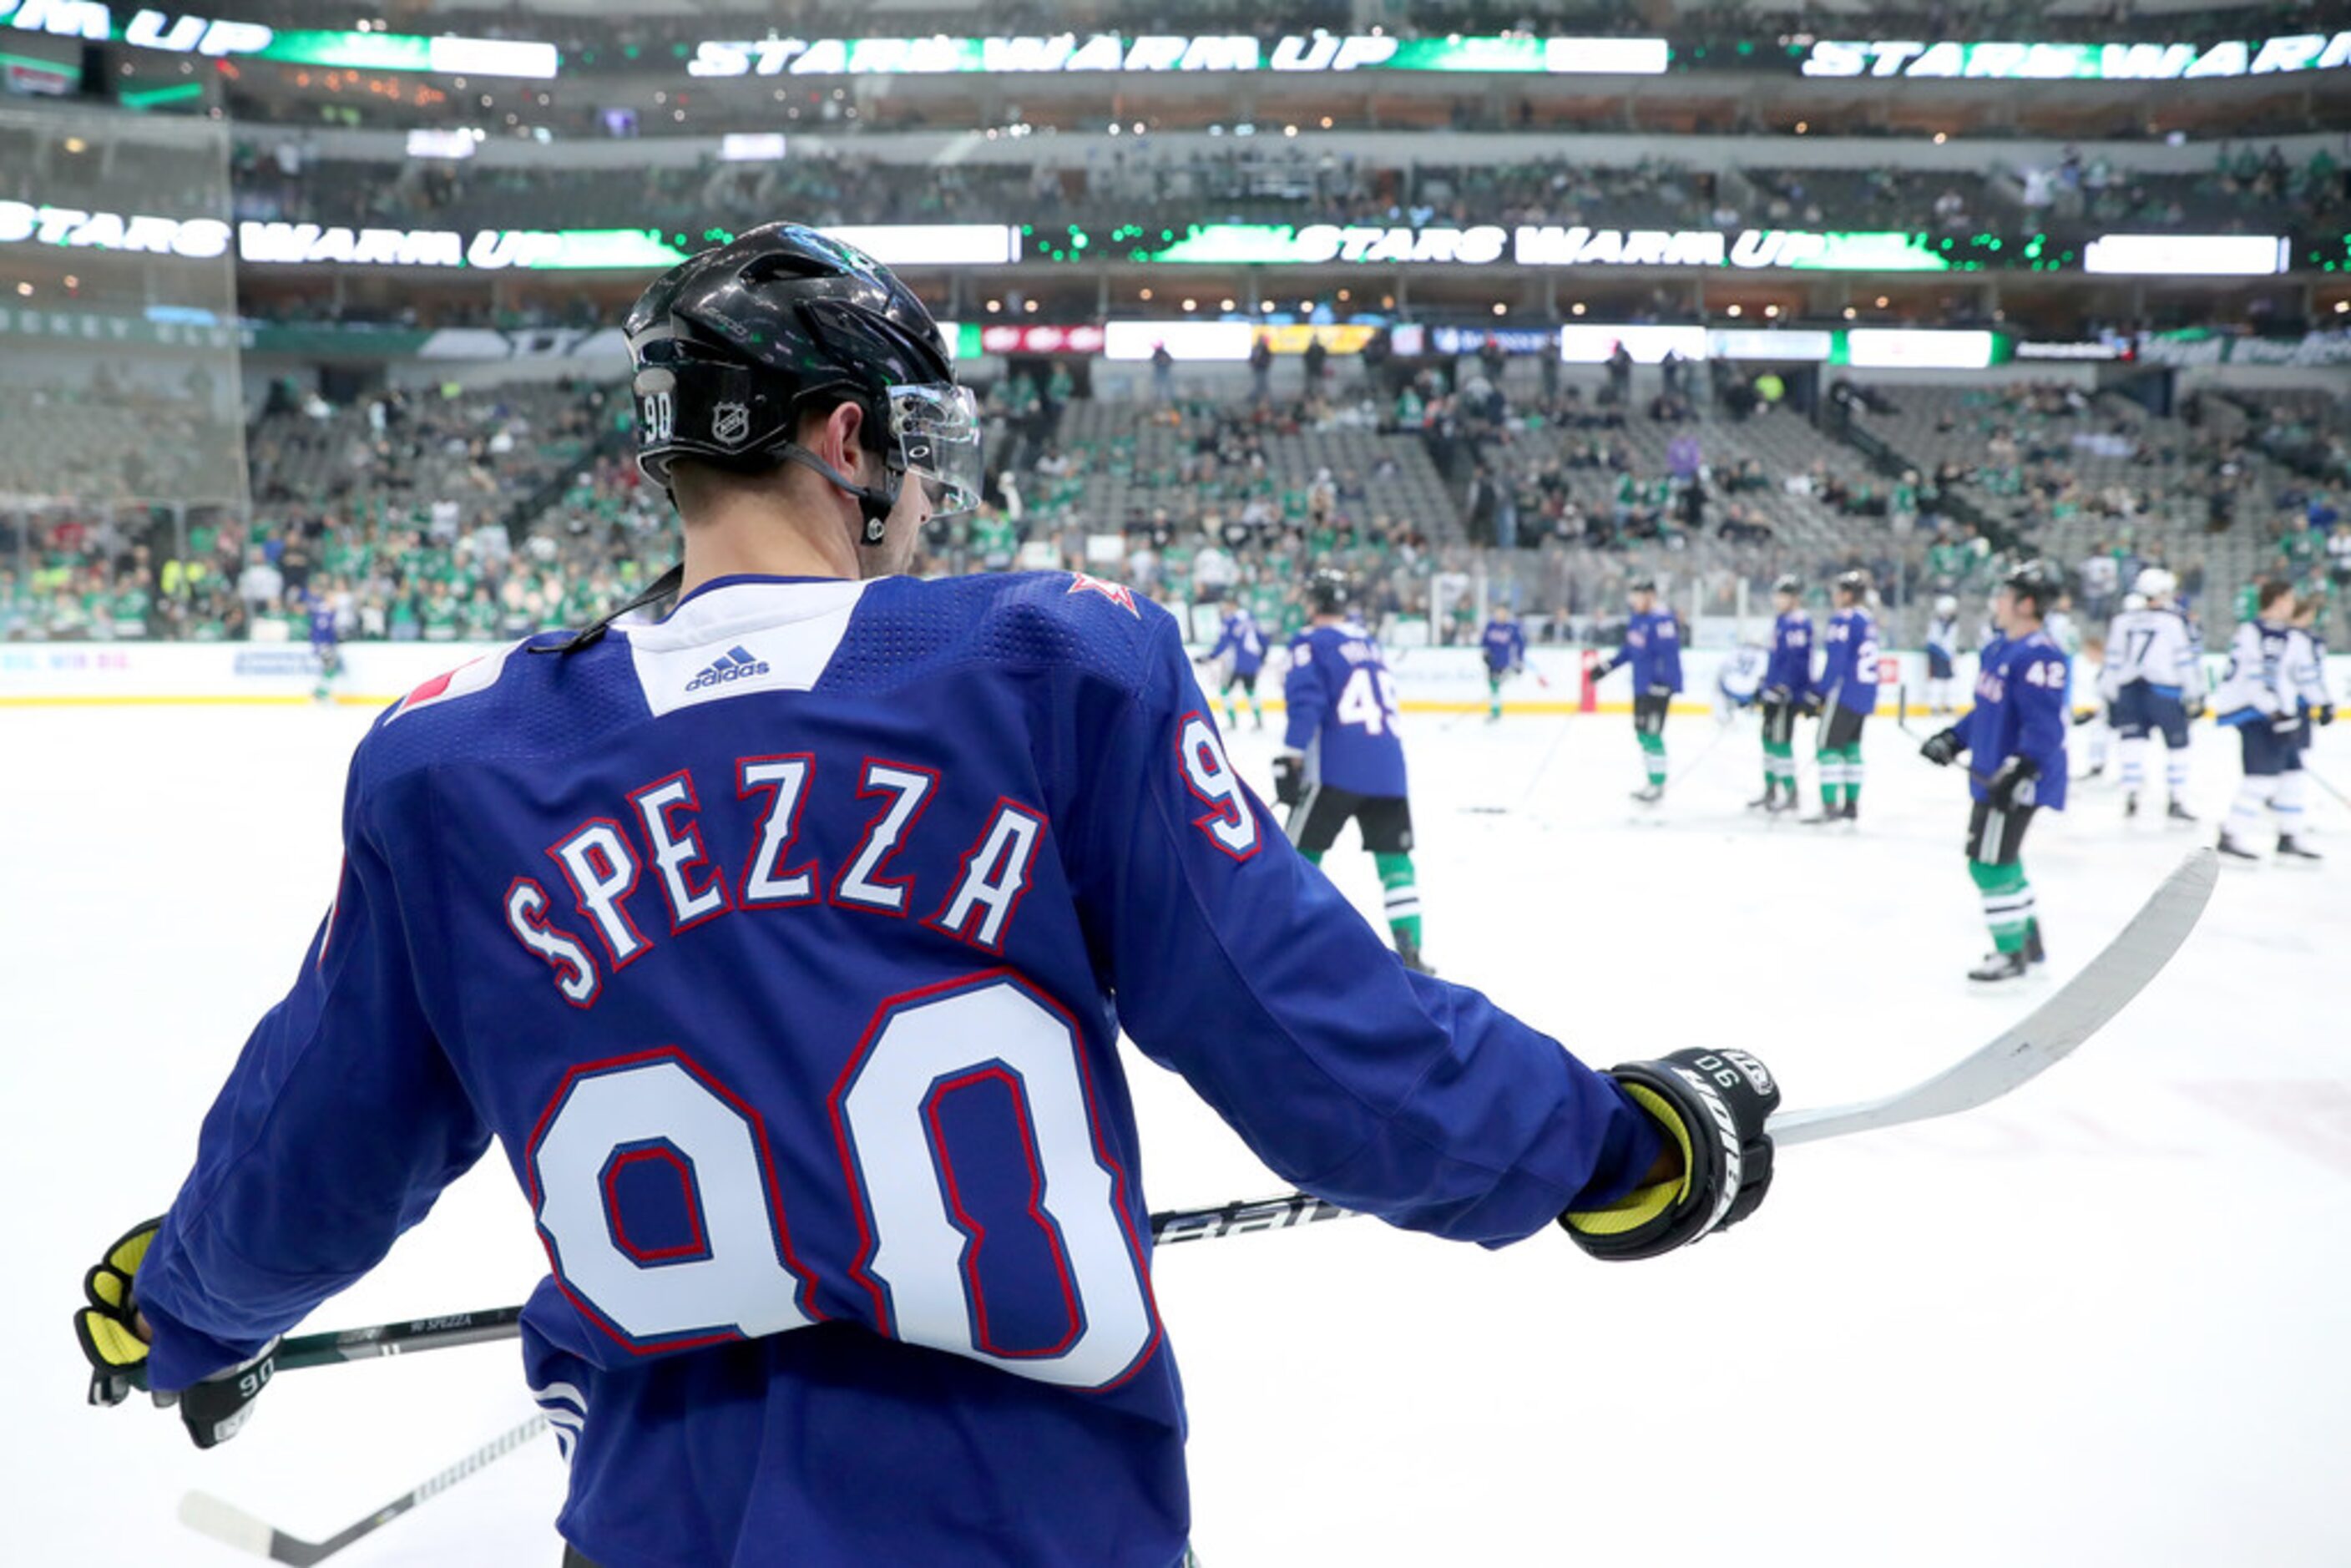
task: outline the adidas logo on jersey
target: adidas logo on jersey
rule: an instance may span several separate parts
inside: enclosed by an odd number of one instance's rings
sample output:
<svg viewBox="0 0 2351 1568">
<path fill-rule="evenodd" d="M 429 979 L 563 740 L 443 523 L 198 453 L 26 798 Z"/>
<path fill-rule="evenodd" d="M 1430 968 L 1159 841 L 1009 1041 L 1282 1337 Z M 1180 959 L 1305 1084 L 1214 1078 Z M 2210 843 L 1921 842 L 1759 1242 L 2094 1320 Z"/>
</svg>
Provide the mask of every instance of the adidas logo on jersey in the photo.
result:
<svg viewBox="0 0 2351 1568">
<path fill-rule="evenodd" d="M 769 666 L 738 644 L 701 672 L 685 687 L 690 692 L 718 686 L 742 679 L 769 674 Z"/>
</svg>

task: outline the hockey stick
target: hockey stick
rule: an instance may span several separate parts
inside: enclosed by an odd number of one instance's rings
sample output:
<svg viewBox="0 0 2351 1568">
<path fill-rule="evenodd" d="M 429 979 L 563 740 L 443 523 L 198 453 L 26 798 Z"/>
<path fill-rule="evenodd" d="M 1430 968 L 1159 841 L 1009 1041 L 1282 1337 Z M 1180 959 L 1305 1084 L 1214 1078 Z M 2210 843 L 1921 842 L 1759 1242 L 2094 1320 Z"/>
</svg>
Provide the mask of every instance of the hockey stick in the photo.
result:
<svg viewBox="0 0 2351 1568">
<path fill-rule="evenodd" d="M 549 1427 L 547 1417 L 537 1415 L 477 1449 L 365 1518 L 322 1541 L 309 1541 L 290 1534 L 209 1493 L 193 1490 L 183 1495 L 178 1511 L 182 1522 L 196 1531 L 235 1548 L 300 1568 L 329 1557 L 535 1438 Z"/>
<path fill-rule="evenodd" d="M 1907 685 L 1897 687 L 1896 726 L 1901 732 L 1910 739 L 1923 741 L 1932 737 L 1922 737 L 1909 727 L 1907 721 Z M 1959 765 L 1973 782 L 1988 789 L 1992 787 L 1992 779 L 1978 771 L 1970 766 Z M 1933 766 L 1944 766 L 1925 756 L 1923 752 L 1913 748 L 1909 754 Z"/>
<path fill-rule="evenodd" d="M 2088 964 L 2024 1019 L 1941 1072 L 1910 1088 L 1877 1099 L 1827 1108 L 1781 1110 L 1766 1126 L 1775 1143 L 1792 1145 L 1890 1127 L 1970 1110 L 2006 1094 L 2061 1061 L 2113 1019 L 2160 972 L 2196 926 L 2218 879 L 2218 854 L 2207 847 L 2192 852 L 2161 883 L 2126 925 Z M 516 1337 L 521 1308 L 502 1309 L 287 1339 L 279 1346 L 277 1371 Z M 1353 1214 L 1310 1195 L 1295 1193 L 1196 1209 L 1162 1211 L 1150 1217 L 1155 1243 L 1171 1244 L 1261 1230 L 1280 1230 Z"/>
</svg>

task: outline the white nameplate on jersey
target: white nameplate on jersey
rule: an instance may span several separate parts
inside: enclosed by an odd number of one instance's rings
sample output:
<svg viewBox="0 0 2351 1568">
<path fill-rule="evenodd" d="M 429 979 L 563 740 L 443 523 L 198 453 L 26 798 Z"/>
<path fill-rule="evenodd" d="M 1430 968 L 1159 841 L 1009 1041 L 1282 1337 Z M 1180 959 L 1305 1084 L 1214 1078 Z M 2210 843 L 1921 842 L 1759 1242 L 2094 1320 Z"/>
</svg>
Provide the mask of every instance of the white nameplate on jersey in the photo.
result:
<svg viewBox="0 0 2351 1568">
<path fill-rule="evenodd" d="M 384 721 L 389 723 L 416 710 L 486 690 L 499 680 L 506 662 L 524 643 L 518 641 L 423 683 L 403 698 Z"/>
<path fill-rule="evenodd" d="M 692 599 L 665 622 L 622 624 L 645 700 L 656 716 L 690 706 L 754 692 L 809 690 L 822 674 L 841 642 L 864 582 L 753 582 L 725 585 Z"/>
</svg>

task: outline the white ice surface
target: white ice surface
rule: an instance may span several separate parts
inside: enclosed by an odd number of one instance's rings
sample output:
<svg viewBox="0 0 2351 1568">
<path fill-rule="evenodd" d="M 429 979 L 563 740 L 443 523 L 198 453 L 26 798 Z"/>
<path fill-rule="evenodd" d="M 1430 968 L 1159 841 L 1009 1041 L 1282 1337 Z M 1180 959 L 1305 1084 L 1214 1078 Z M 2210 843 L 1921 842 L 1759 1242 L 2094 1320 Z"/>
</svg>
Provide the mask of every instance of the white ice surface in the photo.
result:
<svg viewBox="0 0 2351 1568">
<path fill-rule="evenodd" d="M 1156 1290 L 1189 1389 L 1197 1543 L 1208 1568 L 1552 1563 L 2341 1565 L 2351 1559 L 2351 814 L 2313 793 L 2325 870 L 2232 869 L 2181 957 L 2110 1030 L 2009 1101 L 1959 1120 L 1791 1150 L 1760 1216 L 1732 1235 L 1650 1265 L 1604 1269 L 1553 1235 L 1490 1254 L 1361 1223 L 1190 1245 L 1162 1259 Z M 354 710 L 0 710 L 0 1094 L 8 1289 L 1 1292 L 0 1563 L 38 1568 L 246 1562 L 174 1521 L 181 1492 L 199 1487 L 308 1536 L 344 1525 L 530 1414 L 511 1347 L 488 1347 L 284 1376 L 235 1443 L 200 1455 L 163 1412 L 89 1409 L 68 1321 L 82 1270 L 119 1229 L 164 1206 L 190 1158 L 201 1113 L 251 1022 L 283 989 L 331 891 L 343 763 L 367 716 Z M 1909 1083 L 1983 1040 L 2046 993 L 1973 996 L 1959 976 L 1986 946 L 1959 852 L 1961 781 L 1909 758 L 1892 724 L 1874 723 L 1860 832 L 1761 825 L 1739 809 L 1761 779 L 1749 728 L 1697 762 L 1713 725 L 1677 718 L 1668 737 L 1690 771 L 1653 821 L 1634 825 L 1635 747 L 1624 719 L 1409 719 L 1429 957 L 1600 1062 L 1731 1041 L 1764 1056 L 1798 1105 L 1840 1102 Z M 328 1328 L 519 1300 L 542 1266 L 522 1200 L 495 1160 L 457 1186 L 380 1270 L 309 1325 Z M 2096 949 L 2179 854 L 2184 835 L 2120 820 L 2116 791 L 2094 783 L 2033 832 L 2027 857 L 2061 973 Z M 541 1440 L 339 1558 L 354 1567 L 553 1564 L 561 1466 Z M 1134 1059 L 1155 1207 L 1259 1196 L 1280 1188 L 1173 1077 Z M 2236 781 L 2233 744 L 2199 729 L 2193 804 L 2212 821 Z M 1350 838 L 1330 863 L 1361 907 L 1376 910 L 1376 882 Z M 2323 733 L 2316 763 L 2351 787 L 2351 725 Z M 1236 759 L 1262 780 L 1271 737 L 1240 734 Z"/>
</svg>

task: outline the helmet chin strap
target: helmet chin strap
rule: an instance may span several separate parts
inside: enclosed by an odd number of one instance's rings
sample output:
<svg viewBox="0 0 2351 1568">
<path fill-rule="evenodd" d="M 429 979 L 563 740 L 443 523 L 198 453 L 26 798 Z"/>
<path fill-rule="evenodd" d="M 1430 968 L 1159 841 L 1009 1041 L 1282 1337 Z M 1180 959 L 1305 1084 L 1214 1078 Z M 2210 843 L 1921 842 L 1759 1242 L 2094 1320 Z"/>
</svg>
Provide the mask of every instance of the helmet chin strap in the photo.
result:
<svg viewBox="0 0 2351 1568">
<path fill-rule="evenodd" d="M 887 518 L 897 502 L 895 484 L 887 491 L 862 486 L 843 476 L 812 452 L 795 444 L 788 444 L 776 450 L 778 457 L 812 470 L 856 499 L 862 519 L 860 541 L 867 547 L 880 546 L 885 537 Z"/>
</svg>

